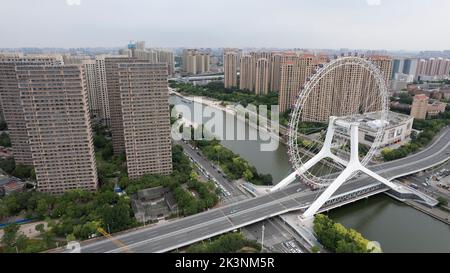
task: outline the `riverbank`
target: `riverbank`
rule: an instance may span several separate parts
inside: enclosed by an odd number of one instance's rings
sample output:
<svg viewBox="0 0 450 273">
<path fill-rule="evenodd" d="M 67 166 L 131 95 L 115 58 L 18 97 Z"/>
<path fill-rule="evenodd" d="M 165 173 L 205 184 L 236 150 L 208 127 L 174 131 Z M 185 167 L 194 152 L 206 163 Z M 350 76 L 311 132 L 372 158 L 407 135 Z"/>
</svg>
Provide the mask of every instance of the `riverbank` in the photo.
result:
<svg viewBox="0 0 450 273">
<path fill-rule="evenodd" d="M 427 207 L 416 202 L 408 200 L 407 200 L 403 202 L 417 210 L 422 212 L 430 216 L 435 219 L 440 221 L 448 225 L 450 225 L 450 213 L 447 212 L 442 210 L 441 209 L 436 207 L 432 208 Z"/>
</svg>

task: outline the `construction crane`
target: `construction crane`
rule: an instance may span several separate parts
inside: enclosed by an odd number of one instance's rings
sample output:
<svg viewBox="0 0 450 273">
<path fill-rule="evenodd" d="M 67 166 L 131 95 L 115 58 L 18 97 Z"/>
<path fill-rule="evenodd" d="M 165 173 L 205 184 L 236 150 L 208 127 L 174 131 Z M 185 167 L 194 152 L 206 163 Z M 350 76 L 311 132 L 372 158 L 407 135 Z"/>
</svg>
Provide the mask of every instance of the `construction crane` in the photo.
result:
<svg viewBox="0 0 450 273">
<path fill-rule="evenodd" d="M 116 239 L 102 228 L 100 227 L 98 227 L 97 230 L 99 232 L 105 237 L 121 249 L 123 249 L 128 253 L 133 253 L 128 247 L 128 246 L 123 243 L 119 240 Z"/>
</svg>

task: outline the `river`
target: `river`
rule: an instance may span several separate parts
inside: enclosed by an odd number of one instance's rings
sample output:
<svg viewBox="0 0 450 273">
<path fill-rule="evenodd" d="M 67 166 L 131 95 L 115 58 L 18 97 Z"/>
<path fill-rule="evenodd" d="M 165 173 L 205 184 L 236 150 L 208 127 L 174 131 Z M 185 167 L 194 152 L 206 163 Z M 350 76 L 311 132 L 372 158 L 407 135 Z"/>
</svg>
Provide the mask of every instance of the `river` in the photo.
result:
<svg viewBox="0 0 450 273">
<path fill-rule="evenodd" d="M 369 239 L 379 242 L 384 252 L 450 252 L 450 226 L 443 223 L 431 217 L 385 195 L 381 194 L 331 211 L 328 215 L 336 221 L 344 225 L 355 229 Z M 223 140 L 221 144 L 239 155 L 257 168 L 258 172 L 271 174 L 275 183 L 279 181 L 289 174 L 291 170 L 285 146 L 280 143 L 276 151 L 260 151 L 261 144 L 266 142 L 259 140 L 244 141 L 239 140 Z M 170 103 L 177 105 L 184 105 L 193 110 L 194 102 L 188 103 L 175 96 L 170 96 Z M 253 129 L 246 126 L 247 134 Z"/>
</svg>

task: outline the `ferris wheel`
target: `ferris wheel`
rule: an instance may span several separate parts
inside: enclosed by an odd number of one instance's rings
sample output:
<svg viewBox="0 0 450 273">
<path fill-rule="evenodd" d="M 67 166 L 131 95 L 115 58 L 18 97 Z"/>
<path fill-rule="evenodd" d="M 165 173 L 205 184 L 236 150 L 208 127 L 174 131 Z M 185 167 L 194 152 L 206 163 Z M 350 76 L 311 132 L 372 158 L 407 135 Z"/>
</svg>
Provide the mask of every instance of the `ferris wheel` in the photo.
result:
<svg viewBox="0 0 450 273">
<path fill-rule="evenodd" d="M 383 139 L 388 121 L 388 89 L 384 78 L 379 68 L 368 59 L 355 56 L 336 58 L 325 64 L 318 65 L 312 76 L 306 79 L 306 83 L 300 92 L 293 106 L 289 126 L 288 152 L 294 171 L 271 189 L 271 191 L 279 190 L 299 178 L 303 182 L 315 187 L 327 187 L 320 195 L 308 208 L 302 216 L 307 218 L 313 216 L 337 190 L 344 183 L 359 173 L 364 173 L 391 188 L 400 191 L 402 187 L 387 180 L 366 167 L 375 154 Z"/>
<path fill-rule="evenodd" d="M 289 126 L 288 151 L 292 165 L 305 183 L 321 187 L 329 185 L 336 178 L 338 171 L 345 168 L 345 158 L 349 159 L 350 149 L 350 128 L 343 128 L 335 133 L 331 143 L 327 143 L 332 153 L 314 168 L 308 169 L 301 168 L 312 158 L 322 151 L 326 142 L 327 130 L 332 119 L 335 126 L 341 121 L 364 123 L 365 126 L 370 126 L 371 135 L 369 141 L 371 145 L 360 145 L 359 152 L 361 164 L 365 167 L 374 156 L 382 140 L 387 122 L 389 93 L 385 80 L 379 68 L 369 60 L 359 57 L 348 56 L 335 59 L 325 64 L 319 65 L 300 92 L 292 110 Z M 326 112 L 331 118 L 325 122 L 319 119 L 310 108 L 315 107 L 329 107 Z M 328 88 L 326 94 L 321 87 L 332 77 L 332 85 L 340 85 L 339 94 L 333 94 L 333 88 Z M 357 84 L 352 86 L 352 81 Z"/>
</svg>

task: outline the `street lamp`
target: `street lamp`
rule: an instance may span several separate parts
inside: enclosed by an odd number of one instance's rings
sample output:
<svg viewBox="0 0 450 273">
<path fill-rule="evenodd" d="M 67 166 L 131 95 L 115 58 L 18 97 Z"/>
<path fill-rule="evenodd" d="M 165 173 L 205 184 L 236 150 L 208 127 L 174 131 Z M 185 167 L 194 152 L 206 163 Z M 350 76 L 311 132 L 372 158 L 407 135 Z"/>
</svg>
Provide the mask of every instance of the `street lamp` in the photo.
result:
<svg viewBox="0 0 450 273">
<path fill-rule="evenodd" d="M 263 252 L 264 246 L 264 238 L 265 226 L 263 222 L 262 229 L 262 233 L 261 248 L 261 253 Z"/>
</svg>

